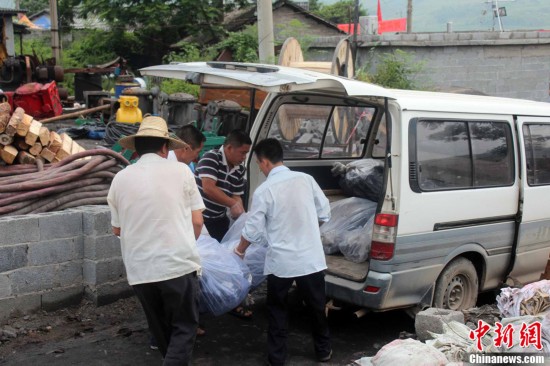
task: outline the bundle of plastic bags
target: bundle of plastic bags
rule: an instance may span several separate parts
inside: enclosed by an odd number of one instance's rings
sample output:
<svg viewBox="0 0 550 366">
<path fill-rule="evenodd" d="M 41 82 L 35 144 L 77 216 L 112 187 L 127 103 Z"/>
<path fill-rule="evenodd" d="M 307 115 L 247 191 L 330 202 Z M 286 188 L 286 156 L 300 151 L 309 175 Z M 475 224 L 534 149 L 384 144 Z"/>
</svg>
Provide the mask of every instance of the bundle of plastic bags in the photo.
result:
<svg viewBox="0 0 550 366">
<path fill-rule="evenodd" d="M 340 252 L 349 260 L 359 263 L 368 259 L 369 252 L 372 235 L 372 231 L 377 204 L 369 200 L 362 198 L 352 197 L 331 203 L 331 219 L 326 223 L 322 225 L 320 229 L 323 247 L 325 254 L 332 254 Z"/>
<path fill-rule="evenodd" d="M 251 289 L 252 290 L 258 287 L 266 278 L 264 274 L 265 261 L 268 248 L 268 244 L 264 235 L 264 240 L 260 243 L 253 243 L 247 248 L 245 257 L 244 258 L 244 263 L 248 268 L 252 276 Z M 231 251 L 239 244 L 242 231 L 249 214 L 245 213 L 240 216 L 230 228 L 222 240 L 221 245 Z"/>
<path fill-rule="evenodd" d="M 216 240 L 209 236 L 201 235 L 197 241 L 198 252 L 201 259 L 202 273 L 200 280 L 201 293 L 199 309 L 201 313 L 208 313 L 217 316 L 227 312 L 237 307 L 246 297 L 250 289 L 251 281 L 251 277 L 250 272 L 242 260 L 222 246 Z"/>
<path fill-rule="evenodd" d="M 331 171 L 334 176 L 340 176 L 339 181 L 340 186 L 346 195 L 356 197 L 364 198 L 377 202 L 381 194 L 383 183 L 383 174 L 384 170 L 382 161 L 373 159 L 361 159 L 345 165 L 341 163 L 335 163 Z"/>
</svg>

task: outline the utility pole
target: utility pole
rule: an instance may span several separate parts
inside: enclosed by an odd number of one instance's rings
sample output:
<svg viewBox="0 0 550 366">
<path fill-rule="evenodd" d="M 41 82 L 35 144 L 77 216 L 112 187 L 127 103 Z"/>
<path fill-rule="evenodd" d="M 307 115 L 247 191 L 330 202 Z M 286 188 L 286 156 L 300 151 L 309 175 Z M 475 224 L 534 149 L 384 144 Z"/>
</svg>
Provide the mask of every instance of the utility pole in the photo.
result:
<svg viewBox="0 0 550 366">
<path fill-rule="evenodd" d="M 272 0 L 257 0 L 258 33 L 259 55 L 260 62 L 265 63 L 274 63 L 275 58 L 274 53 L 274 44 L 273 23 Z"/>
<path fill-rule="evenodd" d="M 412 20 L 413 6 L 412 1 L 414 0 L 408 0 L 407 7 L 407 33 L 412 33 Z"/>
<path fill-rule="evenodd" d="M 52 52 L 56 62 L 56 65 L 61 65 L 61 50 L 59 36 L 59 27 L 57 7 L 57 0 L 49 0 L 50 9 L 51 29 L 51 42 Z"/>
</svg>

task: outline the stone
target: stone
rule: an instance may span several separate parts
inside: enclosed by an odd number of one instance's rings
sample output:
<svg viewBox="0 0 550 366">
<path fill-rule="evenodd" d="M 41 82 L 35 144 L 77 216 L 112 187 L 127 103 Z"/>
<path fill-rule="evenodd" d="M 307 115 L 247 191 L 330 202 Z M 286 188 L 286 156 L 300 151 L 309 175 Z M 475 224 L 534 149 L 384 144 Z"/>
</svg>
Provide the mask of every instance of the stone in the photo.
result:
<svg viewBox="0 0 550 366">
<path fill-rule="evenodd" d="M 429 332 L 439 334 L 443 334 L 443 324 L 448 323 L 452 321 L 456 321 L 464 324 L 464 313 L 447 309 L 429 308 L 418 313 L 415 319 L 415 327 L 418 340 L 424 342 L 424 341 L 432 338 Z"/>
</svg>

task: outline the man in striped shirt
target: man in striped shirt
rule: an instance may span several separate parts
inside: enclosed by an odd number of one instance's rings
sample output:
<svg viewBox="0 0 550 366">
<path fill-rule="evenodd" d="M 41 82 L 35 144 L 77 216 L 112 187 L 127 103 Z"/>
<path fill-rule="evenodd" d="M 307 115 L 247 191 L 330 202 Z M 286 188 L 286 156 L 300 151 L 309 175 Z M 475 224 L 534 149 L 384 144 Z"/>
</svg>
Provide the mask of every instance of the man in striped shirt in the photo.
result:
<svg viewBox="0 0 550 366">
<path fill-rule="evenodd" d="M 195 178 L 206 207 L 206 211 L 203 211 L 204 223 L 210 235 L 220 242 L 229 228 L 229 219 L 226 211 L 229 207 L 231 217 L 236 220 L 244 211 L 241 195 L 244 195 L 246 182 L 245 175 L 246 170 L 244 162 L 252 144 L 250 137 L 243 130 L 233 130 L 228 134 L 222 147 L 205 153 L 199 162 L 195 172 Z"/>
</svg>

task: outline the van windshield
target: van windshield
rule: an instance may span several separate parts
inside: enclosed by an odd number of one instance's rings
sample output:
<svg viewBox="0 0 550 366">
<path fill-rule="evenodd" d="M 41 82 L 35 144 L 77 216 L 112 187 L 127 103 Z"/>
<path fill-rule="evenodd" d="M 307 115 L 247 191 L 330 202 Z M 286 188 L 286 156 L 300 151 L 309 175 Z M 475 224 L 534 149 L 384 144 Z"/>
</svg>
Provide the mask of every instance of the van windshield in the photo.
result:
<svg viewBox="0 0 550 366">
<path fill-rule="evenodd" d="M 366 138 L 375 111 L 374 107 L 306 104 L 292 104 L 288 103 L 279 106 L 271 124 L 268 136 L 279 140 L 283 146 L 285 159 L 307 159 L 358 158 L 363 156 Z"/>
</svg>

